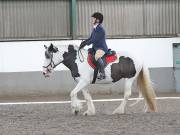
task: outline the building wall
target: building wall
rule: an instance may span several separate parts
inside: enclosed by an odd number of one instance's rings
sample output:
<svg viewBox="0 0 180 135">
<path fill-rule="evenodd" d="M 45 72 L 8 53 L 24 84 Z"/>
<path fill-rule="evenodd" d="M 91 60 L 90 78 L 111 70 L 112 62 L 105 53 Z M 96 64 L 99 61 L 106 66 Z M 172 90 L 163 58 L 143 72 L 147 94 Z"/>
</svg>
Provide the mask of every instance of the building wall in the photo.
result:
<svg viewBox="0 0 180 135">
<path fill-rule="evenodd" d="M 111 38 L 124 37 L 135 37 L 139 36 L 143 37 L 164 36 L 171 36 L 180 33 L 180 1 L 176 0 L 77 0 L 77 29 L 78 27 L 77 33 L 78 37 L 84 37 L 88 36 L 88 35 L 91 30 L 91 16 L 93 12 L 102 12 L 104 16 L 104 26 L 106 30 L 107 36 Z"/>
<path fill-rule="evenodd" d="M 37 1 L 31 0 L 10 0 L 4 1 L 0 0 L 0 40 L 22 40 L 36 39 L 59 38 L 70 37 L 70 5 L 68 0 L 35 0 Z"/>
<path fill-rule="evenodd" d="M 42 68 L 44 56 L 44 44 L 48 45 L 52 43 L 56 45 L 75 44 L 79 46 L 80 40 L 66 40 L 62 41 L 44 41 L 22 42 L 0 42 L 0 63 L 0 96 L 7 95 L 52 95 L 56 93 L 62 94 L 70 92 L 75 85 L 75 83 L 67 70 L 63 65 L 57 67 L 56 72 L 48 79 L 43 78 L 42 72 Z M 144 60 L 144 62 L 150 69 L 151 76 L 157 90 L 157 91 L 162 92 L 175 91 L 175 85 L 173 69 L 173 50 L 172 43 L 180 43 L 180 38 L 155 38 L 151 39 L 150 38 L 146 39 L 115 39 L 107 40 L 108 47 L 118 51 L 126 51 L 139 56 Z M 109 86 L 103 86 L 97 85 L 93 86 L 93 92 L 97 92 L 99 91 L 111 93 L 112 92 L 118 92 L 118 90 L 123 88 L 122 83 L 116 85 L 112 88 Z"/>
<path fill-rule="evenodd" d="M 0 42 L 0 62 L 1 60 L 0 68 L 0 72 L 22 72 L 37 71 L 41 71 L 44 58 L 44 44 L 49 45 L 52 43 L 55 45 L 63 45 L 74 44 L 79 45 L 81 41 L 79 40 L 63 40 L 61 41 L 42 41 L 20 42 Z M 143 58 L 144 62 L 147 66 L 151 68 L 168 67 L 173 67 L 173 52 L 172 43 L 180 42 L 180 38 L 154 38 L 152 39 L 148 38 L 146 39 L 111 39 L 107 40 L 108 47 L 113 49 L 117 51 L 126 51 Z M 56 68 L 59 69 L 61 68 Z"/>
<path fill-rule="evenodd" d="M 59 39 L 69 39 L 73 37 L 84 38 L 88 36 L 91 29 L 91 16 L 93 12 L 99 11 L 103 13 L 104 17 L 104 26 L 106 30 L 106 34 L 108 38 L 117 38 L 152 37 L 171 37 L 175 36 L 180 33 L 180 0 L 72 0 L 56 0 L 0 0 L 0 41 L 13 40 L 36 40 Z"/>
<path fill-rule="evenodd" d="M 44 78 L 41 71 L 21 72 L 12 72 L 0 73 L 0 97 L 8 97 L 21 96 L 25 97 L 25 96 L 29 97 L 36 96 L 52 96 L 69 95 L 70 93 L 76 85 L 76 83 L 71 76 L 70 72 L 66 70 L 62 70 L 64 71 L 58 71 L 54 72 L 52 76 L 49 78 Z M 153 82 L 155 91 L 158 92 L 175 92 L 175 84 L 173 72 L 173 68 L 150 68 L 150 72 L 151 78 Z M 90 93 L 95 94 L 110 94 L 114 93 L 114 94 L 123 92 L 123 80 L 115 84 L 106 84 L 102 85 L 94 84 L 90 86 Z M 136 88 L 136 85 L 132 86 L 133 92 L 138 92 Z"/>
</svg>

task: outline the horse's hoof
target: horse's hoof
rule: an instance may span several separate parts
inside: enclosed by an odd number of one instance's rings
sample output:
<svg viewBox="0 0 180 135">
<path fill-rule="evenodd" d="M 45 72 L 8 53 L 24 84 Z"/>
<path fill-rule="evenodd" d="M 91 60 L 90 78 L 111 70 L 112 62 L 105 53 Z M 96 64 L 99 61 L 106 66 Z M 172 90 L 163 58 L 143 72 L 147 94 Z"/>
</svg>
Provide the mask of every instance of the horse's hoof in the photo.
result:
<svg viewBox="0 0 180 135">
<path fill-rule="evenodd" d="M 77 116 L 79 112 L 80 111 L 75 110 L 74 114 L 76 115 L 74 116 Z"/>
<path fill-rule="evenodd" d="M 84 116 L 88 116 L 88 113 L 86 112 L 83 113 Z"/>
<path fill-rule="evenodd" d="M 95 115 L 95 112 L 91 112 L 87 111 L 82 114 L 85 116 L 91 116 Z"/>
<path fill-rule="evenodd" d="M 125 114 L 125 111 L 119 110 L 121 111 L 117 110 L 119 111 L 116 110 L 115 111 L 114 110 L 112 114 L 114 115 L 115 114 Z"/>
<path fill-rule="evenodd" d="M 118 112 L 113 112 L 112 115 L 116 115 L 117 114 L 118 115 L 122 115 L 126 113 Z"/>
</svg>

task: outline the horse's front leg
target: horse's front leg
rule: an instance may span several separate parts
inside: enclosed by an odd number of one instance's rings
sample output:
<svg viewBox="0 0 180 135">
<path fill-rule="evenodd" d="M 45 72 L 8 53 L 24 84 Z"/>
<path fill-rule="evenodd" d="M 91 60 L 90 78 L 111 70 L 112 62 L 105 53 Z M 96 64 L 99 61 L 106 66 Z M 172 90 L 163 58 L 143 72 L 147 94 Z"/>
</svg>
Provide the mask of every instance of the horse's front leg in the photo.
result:
<svg viewBox="0 0 180 135">
<path fill-rule="evenodd" d="M 82 90 L 82 91 L 85 99 L 87 103 L 87 107 L 88 107 L 87 111 L 86 111 L 82 114 L 86 116 L 89 115 L 95 115 L 95 108 L 94 104 L 92 100 L 92 98 L 87 88 L 85 89 Z"/>
<path fill-rule="evenodd" d="M 82 107 L 80 100 L 77 98 L 77 93 L 81 90 L 88 85 L 87 81 L 83 80 L 80 80 L 76 86 L 72 91 L 70 95 L 71 97 L 71 104 L 72 114 L 73 112 L 76 116 L 81 109 Z"/>
</svg>

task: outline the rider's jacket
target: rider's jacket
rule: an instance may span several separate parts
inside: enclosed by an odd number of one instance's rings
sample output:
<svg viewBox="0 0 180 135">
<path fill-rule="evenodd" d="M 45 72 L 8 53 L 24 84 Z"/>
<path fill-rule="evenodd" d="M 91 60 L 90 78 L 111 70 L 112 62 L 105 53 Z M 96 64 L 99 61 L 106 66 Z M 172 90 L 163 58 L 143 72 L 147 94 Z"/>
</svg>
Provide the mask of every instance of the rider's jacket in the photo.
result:
<svg viewBox="0 0 180 135">
<path fill-rule="evenodd" d="M 92 48 L 96 51 L 96 50 L 101 49 L 106 53 L 108 52 L 108 48 L 105 40 L 105 31 L 101 25 L 99 25 L 101 24 L 97 25 L 97 27 L 93 29 L 92 33 L 91 34 L 90 38 L 85 41 L 87 45 L 93 44 Z"/>
</svg>

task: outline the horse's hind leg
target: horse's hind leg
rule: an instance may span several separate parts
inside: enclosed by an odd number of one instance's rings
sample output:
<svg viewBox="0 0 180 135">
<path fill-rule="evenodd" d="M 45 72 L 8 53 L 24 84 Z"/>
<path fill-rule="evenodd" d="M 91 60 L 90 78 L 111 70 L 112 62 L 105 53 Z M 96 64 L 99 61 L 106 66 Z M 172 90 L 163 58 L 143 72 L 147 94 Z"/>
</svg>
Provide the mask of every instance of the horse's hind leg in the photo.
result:
<svg viewBox="0 0 180 135">
<path fill-rule="evenodd" d="M 82 91 L 85 99 L 87 103 L 87 107 L 88 107 L 87 111 L 84 112 L 83 115 L 95 115 L 95 109 L 94 104 L 92 100 L 92 98 L 88 90 L 89 89 L 83 89 Z"/>
<path fill-rule="evenodd" d="M 131 87 L 133 83 L 134 79 L 132 78 L 130 79 L 126 79 L 125 82 L 124 89 L 125 87 L 124 92 L 124 98 L 120 105 L 113 111 L 113 114 L 124 114 L 125 112 L 125 107 L 127 103 L 128 99 L 131 95 Z"/>
</svg>

